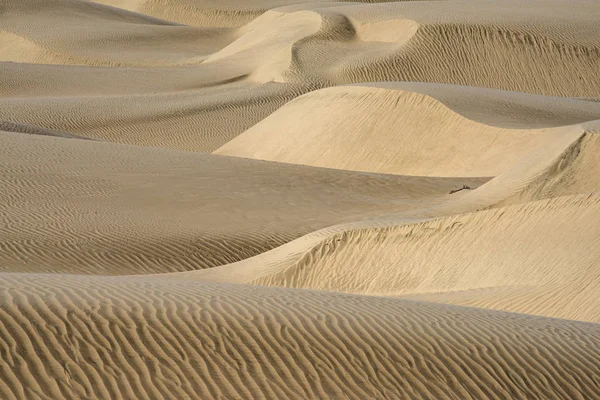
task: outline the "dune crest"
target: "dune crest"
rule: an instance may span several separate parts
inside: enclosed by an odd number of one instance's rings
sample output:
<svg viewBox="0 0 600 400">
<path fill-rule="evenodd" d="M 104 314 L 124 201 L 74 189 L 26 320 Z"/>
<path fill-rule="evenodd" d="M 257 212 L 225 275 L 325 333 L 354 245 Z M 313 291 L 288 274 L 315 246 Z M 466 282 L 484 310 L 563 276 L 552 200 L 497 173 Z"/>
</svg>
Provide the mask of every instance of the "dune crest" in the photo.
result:
<svg viewBox="0 0 600 400">
<path fill-rule="evenodd" d="M 1 182 L 4 189 L 0 197 L 0 270 L 7 272 L 61 272 L 65 273 L 117 275 L 197 270 L 234 262 L 266 251 L 309 232 L 340 223 L 408 209 L 417 209 L 441 202 L 450 190 L 465 183 L 476 187 L 488 180 L 479 178 L 455 179 L 375 175 L 256 161 L 243 159 L 78 140 L 0 132 Z"/>
<path fill-rule="evenodd" d="M 60 64 L 61 62 L 49 52 L 27 39 L 11 33 L 0 31 L 0 61 L 10 61 L 34 63 L 49 64 Z"/>
<path fill-rule="evenodd" d="M 495 109 L 483 104 L 477 113 L 477 94 L 489 103 L 485 92 L 472 94 L 459 88 L 439 87 L 440 91 L 454 92 L 459 97 L 455 100 L 442 92 L 443 102 L 433 97 L 437 87 L 428 85 L 414 86 L 414 91 L 404 90 L 402 83 L 397 89 L 392 86 L 342 86 L 311 92 L 292 101 L 213 153 L 218 154 L 333 168 L 397 174 L 441 176 L 494 176 L 528 152 L 560 134 L 561 129 L 520 129 L 497 127 L 466 118 L 452 109 L 454 102 L 459 110 L 464 107 L 462 101 L 471 101 L 469 115 L 503 124 L 504 114 L 497 116 Z M 600 106 L 583 104 L 588 107 L 575 108 L 570 100 L 552 99 L 515 94 L 511 96 L 518 101 L 521 97 L 540 108 L 540 117 L 545 119 L 544 109 L 562 116 L 564 125 L 600 119 Z M 513 107 L 513 113 L 530 111 Z M 566 110 L 561 114 L 563 103 Z M 419 89 L 429 94 L 419 93 Z"/>
<path fill-rule="evenodd" d="M 600 49 L 598 25 L 594 19 L 595 5 L 589 2 L 574 8 L 568 0 L 551 0 L 544 9 L 512 0 L 499 9 L 494 2 L 437 1 L 375 2 L 342 2 L 254 1 L 250 3 L 180 0 L 109 2 L 136 12 L 80 0 L 8 1 L 0 18 L 3 29 L 59 56 L 61 62 L 87 68 L 87 75 L 94 75 L 98 93 L 77 91 L 84 83 L 57 86 L 47 100 L 37 99 L 32 105 L 14 97 L 2 99 L 3 119 L 31 124 L 83 136 L 123 143 L 191 151 L 214 152 L 294 98 L 321 88 L 367 82 L 426 82 L 506 90 L 549 96 L 597 98 L 600 87 L 596 78 Z M 38 73 L 49 83 L 72 71 L 40 65 Z M 5 78 L 7 87 L 30 87 L 29 75 L 12 74 Z M 237 51 L 215 62 L 202 62 L 232 45 Z M 322 21 L 317 31 L 304 25 L 310 12 Z M 133 92 L 124 90 L 118 98 L 104 94 L 118 92 L 121 85 L 132 87 L 138 79 L 141 83 Z M 284 25 L 309 29 L 300 36 L 290 35 Z M 19 50 L 13 57 L 3 56 L 6 61 L 27 61 Z M 56 21 L 60 28 L 49 30 L 47 21 Z M 68 30 L 83 26 L 87 27 L 75 36 Z M 295 40 L 279 40 L 283 31 Z M 253 30 L 261 33 L 259 40 L 251 40 Z M 54 102 L 55 97 L 70 97 L 61 104 Z M 279 15 L 286 19 L 286 24 L 268 16 Z M 153 17 L 141 14 L 151 7 Z M 79 75 L 83 71 L 65 66 Z"/>
<path fill-rule="evenodd" d="M 588 296 L 581 296 L 573 287 L 585 287 L 588 293 L 597 293 L 600 289 L 596 278 L 600 257 L 596 252 L 600 234 L 596 228 L 600 222 L 600 200 L 598 196 L 582 195 L 525 204 L 391 228 L 365 229 L 339 233 L 322 242 L 296 263 L 276 274 L 258 279 L 252 283 L 258 284 L 390 296 L 419 294 L 412 297 L 435 301 L 437 293 L 447 302 L 524 313 L 600 322 L 600 315 L 595 307 L 589 307 Z M 489 292 L 503 291 L 501 297 L 498 293 L 490 308 L 485 299 Z M 506 293 L 520 293 L 518 302 Z M 448 301 L 455 292 L 459 292 L 454 301 Z"/>
</svg>

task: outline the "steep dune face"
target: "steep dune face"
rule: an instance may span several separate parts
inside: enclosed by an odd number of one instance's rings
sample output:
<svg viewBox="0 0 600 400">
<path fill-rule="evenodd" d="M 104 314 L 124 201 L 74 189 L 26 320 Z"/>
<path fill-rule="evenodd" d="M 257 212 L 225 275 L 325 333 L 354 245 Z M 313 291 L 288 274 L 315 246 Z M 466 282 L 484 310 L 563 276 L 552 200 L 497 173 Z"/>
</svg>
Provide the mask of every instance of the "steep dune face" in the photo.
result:
<svg viewBox="0 0 600 400">
<path fill-rule="evenodd" d="M 121 146 L 105 143 L 9 133 L 1 133 L 0 138 L 0 180 L 2 184 L 0 238 L 0 270 L 8 272 L 59 272 L 105 274 L 131 274 L 202 269 L 240 260 L 270 249 L 311 231 L 339 223 L 403 210 L 423 208 L 442 201 L 449 191 L 466 183 L 477 186 L 487 179 L 452 179 L 374 175 L 254 161 L 208 155 Z"/>
<path fill-rule="evenodd" d="M 600 333 L 599 325 L 390 299 L 246 286 L 184 283 L 152 278 L 115 278 L 10 274 L 0 278 L 2 335 L 0 341 L 4 350 L 0 389 L 4 398 L 82 398 L 164 398 L 376 398 L 395 397 L 442 398 L 592 398 L 599 391 Z"/>
<path fill-rule="evenodd" d="M 600 175 L 598 169 L 600 165 L 600 136 L 597 131 L 590 130 L 565 151 L 563 155 L 541 175 L 520 192 L 501 202 L 496 206 L 517 203 L 523 203 L 535 200 L 596 191 L 600 189 Z"/>
</svg>

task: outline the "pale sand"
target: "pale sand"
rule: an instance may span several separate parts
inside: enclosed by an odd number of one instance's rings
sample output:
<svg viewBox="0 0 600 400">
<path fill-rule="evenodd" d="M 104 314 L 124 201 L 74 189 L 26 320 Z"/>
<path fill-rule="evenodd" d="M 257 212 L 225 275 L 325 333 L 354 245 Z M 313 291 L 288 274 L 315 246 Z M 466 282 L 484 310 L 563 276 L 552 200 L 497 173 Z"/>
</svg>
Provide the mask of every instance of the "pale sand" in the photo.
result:
<svg viewBox="0 0 600 400">
<path fill-rule="evenodd" d="M 383 87 L 371 86 L 340 86 L 309 93 L 290 102 L 262 121 L 217 150 L 214 154 L 219 154 L 333 168 L 397 174 L 440 176 L 495 176 L 536 147 L 561 134 L 562 130 L 555 127 L 600 119 L 600 103 L 573 100 L 450 86 L 415 84 L 387 84 Z"/>
<path fill-rule="evenodd" d="M 6 0 L 0 6 L 0 399 L 117 398 L 478 398 L 600 399 L 600 24 L 600 3 L 590 0 L 519 1 L 515 0 L 373 1 L 221 0 Z"/>
</svg>

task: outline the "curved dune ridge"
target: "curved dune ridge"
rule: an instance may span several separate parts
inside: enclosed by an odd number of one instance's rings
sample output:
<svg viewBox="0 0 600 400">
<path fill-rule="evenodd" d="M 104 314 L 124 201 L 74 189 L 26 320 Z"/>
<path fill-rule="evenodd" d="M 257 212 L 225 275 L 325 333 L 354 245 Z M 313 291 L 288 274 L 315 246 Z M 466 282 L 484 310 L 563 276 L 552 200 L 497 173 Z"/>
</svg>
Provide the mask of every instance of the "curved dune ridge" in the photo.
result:
<svg viewBox="0 0 600 400">
<path fill-rule="evenodd" d="M 2 14 L 2 32 L 0 32 L 0 59 L 21 62 L 47 64 L 67 64 L 101 66 L 156 66 L 200 63 L 205 57 L 234 39 L 232 32 L 227 30 L 194 28 L 119 9 L 86 2 L 69 0 L 55 0 L 50 3 L 38 0 L 26 0 L 22 2 L 8 2 Z M 88 28 L 73 36 L 73 26 L 83 26 Z"/>
<path fill-rule="evenodd" d="M 25 124 L 8 122 L 6 121 L 0 121 L 0 132 L 8 132 L 21 133 L 33 135 L 39 135 L 48 136 L 77 139 L 86 139 L 88 138 L 81 137 L 66 133 L 51 130 L 40 127 Z"/>
<path fill-rule="evenodd" d="M 600 231 L 596 228 L 600 222 L 600 198 L 596 195 L 581 195 L 530 203 L 391 228 L 363 229 L 339 233 L 320 243 L 298 261 L 277 273 L 257 279 L 253 283 L 260 284 L 379 295 L 412 295 L 432 301 L 439 295 L 443 302 L 506 310 L 517 312 L 600 322 L 600 314 L 590 297 L 600 291 L 600 283 L 596 268 L 599 255 Z M 578 254 L 577 260 L 573 260 L 572 254 Z"/>
<path fill-rule="evenodd" d="M 600 119 L 600 104 L 512 93 L 508 94 L 491 91 L 474 91 L 466 88 L 438 85 L 388 84 L 384 86 L 340 86 L 309 93 L 294 100 L 219 149 L 214 153 L 250 158 L 334 168 L 398 174 L 445 176 L 495 176 L 528 152 L 556 136 L 562 130 L 549 128 L 524 130 L 525 125 L 567 125 Z M 521 124 L 521 130 L 490 125 Z M 377 131 L 377 138 L 373 141 L 373 133 Z M 476 122 L 480 118 L 488 124 Z M 474 120 L 460 114 L 465 113 Z"/>
<path fill-rule="evenodd" d="M 599 290 L 597 268 L 600 256 L 594 252 L 600 242 L 597 217 L 600 213 L 597 194 L 586 194 L 598 190 L 598 135 L 592 131 L 575 133 L 556 143 L 559 147 L 552 151 L 547 147 L 526 156 L 524 161 L 474 190 L 465 190 L 452 195 L 444 202 L 426 210 L 407 210 L 397 216 L 334 227 L 311 234 L 266 253 L 240 262 L 208 270 L 183 274 L 180 278 L 267 285 L 392 296 L 408 295 L 433 301 L 438 297 L 445 302 L 534 314 L 599 322 L 600 316 L 592 305 Z M 452 215 L 492 207 L 486 211 Z"/>
<path fill-rule="evenodd" d="M 544 9 L 515 0 L 498 7 L 495 2 L 440 1 L 364 3 L 300 3 L 295 1 L 239 3 L 190 0 L 163 0 L 121 3 L 137 12 L 80 0 L 29 0 L 4 3 L 1 15 L 0 60 L 16 62 L 63 63 L 63 68 L 50 68 L 46 65 L 28 66 L 26 72 L 0 76 L 3 90 L 14 88 L 0 98 L 4 119 L 115 142 L 212 153 L 294 98 L 317 89 L 342 84 L 385 81 L 426 82 L 473 86 L 556 96 L 595 98 L 600 90 L 596 72 L 600 57 L 600 32 L 594 16 L 597 4 L 587 1 L 575 8 L 566 0 L 547 1 Z M 142 14 L 145 8 L 171 9 L 191 19 L 206 10 L 234 18 L 250 10 L 244 23 L 212 25 L 200 18 L 195 28 L 169 19 L 170 10 L 153 18 Z M 45 92 L 24 94 L 19 88 L 31 86 L 31 74 L 43 75 Z M 76 81 L 61 85 L 65 75 L 74 75 Z M 96 82 L 92 88 L 85 76 Z"/>
<path fill-rule="evenodd" d="M 600 329 L 598 325 L 392 299 L 218 284 L 193 284 L 145 278 L 139 279 L 8 274 L 0 282 L 4 294 L 0 317 L 4 331 L 0 341 L 5 350 L 1 389 L 4 397 L 43 398 L 187 397 L 202 398 L 380 398 L 390 397 L 435 398 L 591 398 L 600 391 L 597 365 L 600 361 Z"/>
<path fill-rule="evenodd" d="M 600 399 L 600 44 L 600 4 L 593 0 L 526 2 L 515 0 L 372 1 L 220 0 L 6 0 L 0 6 L 0 399 L 219 398 Z"/>
</svg>

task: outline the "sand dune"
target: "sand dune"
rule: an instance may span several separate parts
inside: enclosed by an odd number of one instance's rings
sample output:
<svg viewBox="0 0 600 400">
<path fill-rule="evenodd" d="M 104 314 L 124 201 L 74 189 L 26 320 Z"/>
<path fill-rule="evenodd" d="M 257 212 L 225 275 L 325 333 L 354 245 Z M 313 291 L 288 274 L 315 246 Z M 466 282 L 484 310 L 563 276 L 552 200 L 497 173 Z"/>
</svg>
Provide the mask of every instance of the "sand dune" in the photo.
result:
<svg viewBox="0 0 600 400">
<path fill-rule="evenodd" d="M 597 365 L 600 361 L 600 331 L 598 325 L 390 299 L 231 285 L 177 283 L 148 278 L 116 278 L 7 274 L 0 281 L 4 295 L 0 312 L 4 366 L 1 389 L 5 398 L 116 398 L 249 398 L 509 398 L 592 398 L 600 389 Z"/>
<path fill-rule="evenodd" d="M 38 135 L 58 137 L 76 139 L 88 139 L 83 137 L 77 136 L 63 132 L 56 131 L 48 129 L 26 124 L 18 123 L 14 123 L 6 121 L 0 121 L 0 132 L 8 132 L 29 134 L 34 135 Z"/>
<path fill-rule="evenodd" d="M 142 12 L 147 8 L 164 10 L 159 19 L 105 5 L 75 0 L 10 2 L 3 7 L 0 58 L 5 61 L 70 64 L 61 68 L 27 66 L 27 74 L 14 72 L 12 63 L 0 64 L 10 75 L 0 77 L 4 90 L 12 87 L 0 102 L 4 119 L 115 142 L 212 153 L 294 98 L 319 88 L 352 83 L 385 81 L 430 82 L 490 88 L 556 96 L 595 98 L 600 90 L 596 72 L 600 58 L 599 29 L 594 18 L 595 3 L 583 1 L 580 7 L 571 7 L 568 1 L 545 2 L 545 9 L 515 1 L 504 2 L 499 11 L 494 2 L 448 1 L 399 2 L 375 4 L 343 3 L 252 2 L 240 7 L 240 3 L 166 1 L 111 3 Z M 245 22 L 226 24 L 198 18 L 198 13 L 213 12 L 217 19 L 242 18 Z M 32 86 L 30 71 L 46 80 L 40 92 L 20 88 Z M 191 27 L 168 21 L 175 14 L 196 20 L 200 26 Z M 49 35 L 47 27 L 51 22 L 61 26 Z M 59 84 L 73 72 L 77 81 Z M 130 66 L 122 70 L 110 66 Z"/>
<path fill-rule="evenodd" d="M 199 63 L 208 55 L 226 45 L 234 39 L 233 33 L 227 30 L 193 28 L 116 8 L 83 1 L 65 0 L 54 0 L 50 2 L 38 0 L 25 0 L 18 2 L 10 2 L 4 6 L 0 19 L 3 32 L 0 32 L 0 60 L 31 63 L 124 66 L 155 66 Z M 81 26 L 87 29 L 77 29 Z"/>
<path fill-rule="evenodd" d="M 2 271 L 57 272 L 105 274 L 130 274 L 201 269 L 239 260 L 270 249 L 311 231 L 340 223 L 404 210 L 424 208 L 443 201 L 449 191 L 468 183 L 474 187 L 488 180 L 477 178 L 454 179 L 373 175 L 207 155 L 13 133 L 1 133 L 0 138 L 0 181 L 3 188 L 0 205 L 0 267 Z"/>
<path fill-rule="evenodd" d="M 138 12 L 194 26 L 227 27 L 239 27 L 251 22 L 262 14 L 270 10 L 281 7 L 302 4 L 299 0 L 248 0 L 241 2 L 234 0 L 112 0 L 93 0 L 94 2 Z M 322 7 L 337 3 L 346 3 L 346 0 L 315 0 L 307 3 Z M 385 3 L 391 0 L 366 0 L 361 3 Z M 412 0 L 399 0 L 403 2 Z"/>
<path fill-rule="evenodd" d="M 243 261 L 208 270 L 184 274 L 180 278 L 341 291 L 375 295 L 399 295 L 422 293 L 431 301 L 439 291 L 444 299 L 450 298 L 450 292 L 458 292 L 456 303 L 550 316 L 595 321 L 600 317 L 589 302 L 594 302 L 596 271 L 600 257 L 589 249 L 598 247 L 597 195 L 587 194 L 598 190 L 596 136 L 595 123 L 582 130 L 572 127 L 557 139 L 528 154 L 505 171 L 474 190 L 464 190 L 448 196 L 445 201 L 424 209 L 410 210 L 352 224 L 344 224 L 312 233 L 271 251 Z M 485 297 L 502 291 L 494 301 L 486 302 Z M 542 201 L 535 201 L 564 195 L 575 195 Z M 469 212 L 494 207 L 490 211 Z M 515 203 L 526 203 L 518 206 L 505 207 Z M 574 291 L 581 286 L 587 291 Z M 514 290 L 515 295 L 503 294 Z"/>
<path fill-rule="evenodd" d="M 495 176 L 524 155 L 560 134 L 560 129 L 523 129 L 529 125 L 567 125 L 600 119 L 600 104 L 565 99 L 481 90 L 477 91 L 461 87 L 409 84 L 387 85 L 383 87 L 371 86 L 340 86 L 309 93 L 289 103 L 215 152 L 220 154 L 333 168 L 411 175 L 456 176 Z M 520 125 L 520 129 L 489 125 Z M 489 124 L 478 122 L 479 117 Z"/>
<path fill-rule="evenodd" d="M 300 260 L 277 273 L 258 279 L 253 283 L 291 287 L 381 295 L 402 295 L 419 293 L 413 297 L 435 301 L 438 294 L 446 302 L 525 313 L 600 322 L 600 314 L 596 307 L 591 306 L 591 295 L 600 291 L 597 270 L 600 266 L 600 232 L 597 228 L 600 223 L 600 197 L 596 195 L 580 195 L 530 203 L 457 216 L 400 227 L 347 231 L 333 236 L 315 247 Z"/>
<path fill-rule="evenodd" d="M 596 191 L 600 188 L 600 178 L 597 172 L 598 165 L 600 165 L 600 136 L 597 130 L 590 130 L 568 148 L 560 158 L 540 176 L 530 183 L 525 189 L 511 197 L 499 203 L 498 206 L 514 203 L 520 203 L 535 200 Z"/>
<path fill-rule="evenodd" d="M 600 231 L 600 4 L 593 0 L 296 1 L 286 0 L 4 0 L 0 5 L 0 399 L 190 398 L 523 399 L 600 399 Z"/>
</svg>

